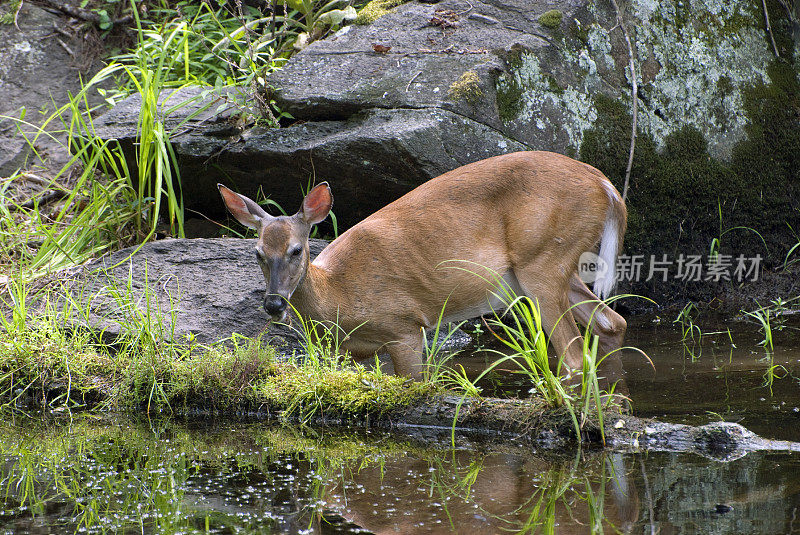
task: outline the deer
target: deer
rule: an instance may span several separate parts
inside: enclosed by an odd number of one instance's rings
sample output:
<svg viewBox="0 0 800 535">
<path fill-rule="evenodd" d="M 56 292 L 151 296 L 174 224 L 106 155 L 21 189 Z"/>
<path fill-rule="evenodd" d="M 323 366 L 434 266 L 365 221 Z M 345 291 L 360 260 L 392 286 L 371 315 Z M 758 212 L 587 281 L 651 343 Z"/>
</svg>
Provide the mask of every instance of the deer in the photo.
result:
<svg viewBox="0 0 800 535">
<path fill-rule="evenodd" d="M 553 152 L 525 151 L 495 156 L 460 167 L 429 180 L 364 219 L 337 237 L 311 262 L 308 241 L 312 226 L 324 220 L 332 209 L 333 195 L 327 181 L 314 186 L 305 196 L 298 212 L 288 216 L 270 216 L 253 200 L 218 183 L 225 206 L 237 221 L 258 233 L 254 252 L 267 284 L 263 305 L 272 322 L 285 321 L 290 303 L 300 316 L 324 322 L 336 322 L 348 335 L 342 345 L 355 360 L 372 358 L 379 352 L 389 353 L 396 374 L 421 379 L 424 368 L 424 332 L 439 321 L 456 322 L 494 312 L 503 306 L 495 282 L 485 273 L 494 273 L 514 294 L 527 296 L 539 306 L 543 326 L 555 355 L 563 358 L 565 374 L 582 369 L 583 358 L 581 336 L 575 321 L 597 333 L 603 353 L 621 347 L 627 322 L 600 299 L 610 296 L 615 284 L 615 261 L 626 231 L 627 211 L 619 192 L 600 171 L 589 165 Z M 599 256 L 609 269 L 598 274 L 592 292 L 577 274 L 580 255 L 599 245 Z"/>
</svg>

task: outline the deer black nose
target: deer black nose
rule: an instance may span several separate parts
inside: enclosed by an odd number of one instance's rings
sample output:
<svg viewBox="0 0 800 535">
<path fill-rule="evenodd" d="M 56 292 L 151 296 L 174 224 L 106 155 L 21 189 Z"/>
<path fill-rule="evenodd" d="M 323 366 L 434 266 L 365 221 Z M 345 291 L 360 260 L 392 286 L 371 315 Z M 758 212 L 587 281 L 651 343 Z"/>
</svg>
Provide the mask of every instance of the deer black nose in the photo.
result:
<svg viewBox="0 0 800 535">
<path fill-rule="evenodd" d="M 271 316 L 278 316 L 282 314 L 286 309 L 287 305 L 287 301 L 281 296 L 277 294 L 270 294 L 265 297 L 264 302 L 264 308 L 267 313 Z"/>
</svg>

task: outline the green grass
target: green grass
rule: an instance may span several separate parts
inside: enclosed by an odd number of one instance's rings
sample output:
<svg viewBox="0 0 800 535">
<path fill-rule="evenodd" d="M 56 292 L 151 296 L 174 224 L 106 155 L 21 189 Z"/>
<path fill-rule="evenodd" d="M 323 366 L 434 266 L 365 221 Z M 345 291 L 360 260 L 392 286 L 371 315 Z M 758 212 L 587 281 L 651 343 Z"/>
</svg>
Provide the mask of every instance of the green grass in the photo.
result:
<svg viewBox="0 0 800 535">
<path fill-rule="evenodd" d="M 50 188 L 65 192 L 65 198 L 54 206 L 40 206 L 35 198 L 32 207 L 24 207 L 11 201 L 4 203 L 0 209 L 0 268 L 16 278 L 34 279 L 61 269 L 82 263 L 114 247 L 138 241 L 134 222 L 138 214 L 135 196 L 127 169 L 120 159 L 121 153 L 116 143 L 91 139 L 79 141 L 76 136 L 73 157 L 52 179 Z M 72 117 L 66 126 L 74 132 L 88 126 L 85 116 L 76 111 L 77 102 L 60 110 L 61 118 L 71 113 Z M 25 181 L 25 173 L 17 173 L 6 184 L 6 189 L 16 180 Z M 108 173 L 105 179 L 97 180 L 97 173 L 102 169 Z"/>
<path fill-rule="evenodd" d="M 32 149 L 40 136 L 54 136 L 48 130 L 48 126 L 61 124 L 61 133 L 65 134 L 64 150 L 72 152 L 72 158 L 52 177 L 51 188 L 66 192 L 65 199 L 58 204 L 54 216 L 51 207 L 40 206 L 37 202 L 27 208 L 17 205 L 5 206 L 1 212 L 0 262 L 27 280 L 35 279 L 67 267 L 77 265 L 117 247 L 145 241 L 153 235 L 163 212 L 173 235 L 183 236 L 183 207 L 179 175 L 164 118 L 189 102 L 178 103 L 166 109 L 159 105 L 165 80 L 162 76 L 166 62 L 176 60 L 162 56 L 155 65 L 143 60 L 135 66 L 113 63 L 102 69 L 66 104 L 57 109 L 39 128 L 19 118 L 15 119 L 21 128 L 32 130 L 26 137 Z M 136 149 L 136 176 L 131 173 L 122 150 L 116 141 L 99 139 L 95 133 L 88 97 L 90 92 L 114 76 L 126 76 L 139 92 L 142 104 L 137 126 Z M 178 35 L 174 33 L 164 39 L 164 51 Z M 25 180 L 25 173 L 19 173 L 11 179 Z"/>
<path fill-rule="evenodd" d="M 138 298 L 129 275 L 128 280 L 101 290 L 115 304 L 102 321 L 118 326 L 120 333 L 113 341 L 100 339 L 100 334 L 80 327 L 88 322 L 94 296 L 74 284 L 37 292 L 22 279 L 11 281 L 0 318 L 0 408 L 12 410 L 33 406 L 50 410 L 92 408 L 153 413 L 185 412 L 200 408 L 211 411 L 260 410 L 303 421 L 332 412 L 338 416 L 379 414 L 408 404 L 438 390 L 437 386 L 381 373 L 380 368 L 369 370 L 354 364 L 338 345 L 345 335 L 337 326 L 326 326 L 318 322 L 305 322 L 302 333 L 305 356 L 301 359 L 279 359 L 273 347 L 259 340 L 236 336 L 211 346 L 175 335 L 175 305 L 171 302 L 158 304 L 148 290 Z"/>
<path fill-rule="evenodd" d="M 764 373 L 764 381 L 763 385 L 769 389 L 771 395 L 773 395 L 773 386 L 775 379 L 788 375 L 788 372 L 784 366 L 779 364 L 775 364 L 774 357 L 773 328 L 773 320 L 779 317 L 781 312 L 785 310 L 786 303 L 781 300 L 776 300 L 772 305 L 765 307 L 761 307 L 752 311 L 743 311 L 745 316 L 754 320 L 760 325 L 760 329 L 765 338 L 758 344 L 765 348 L 766 354 L 764 358 L 767 364 L 767 368 Z M 778 323 L 779 328 L 782 328 L 782 324 Z"/>
<path fill-rule="evenodd" d="M 682 337 L 681 341 L 683 346 L 684 355 L 688 354 L 693 361 L 701 357 L 702 353 L 702 340 L 704 333 L 696 321 L 700 311 L 696 304 L 690 301 L 683 308 L 673 322 L 673 324 L 677 324 L 681 326 Z"/>
<path fill-rule="evenodd" d="M 209 3 L 178 2 L 173 9 L 155 9 L 148 12 L 160 22 L 141 20 L 134 2 L 127 8 L 134 17 L 137 42 L 131 50 L 116 56 L 39 126 L 27 121 L 24 112 L 16 117 L 3 117 L 14 121 L 34 154 L 40 137 L 62 140 L 64 152 L 72 154 L 67 164 L 46 179 L 46 189 L 62 193 L 63 199 L 51 205 L 37 197 L 25 206 L 10 199 L 13 184 L 24 184 L 30 175 L 23 170 L 0 184 L 0 192 L 10 200 L 0 205 L 0 270 L 31 280 L 74 266 L 114 249 L 149 240 L 162 220 L 172 236 L 183 237 L 184 212 L 180 173 L 170 139 L 175 131 L 204 109 L 197 109 L 173 129 L 167 127 L 167 119 L 181 108 L 194 102 L 169 100 L 179 88 L 189 84 L 206 85 L 228 103 L 238 105 L 243 123 L 263 118 L 274 127 L 282 114 L 263 98 L 266 92 L 265 75 L 285 60 L 274 48 L 289 39 L 285 31 L 270 32 L 265 19 L 248 6 L 239 12 L 211 8 Z M 99 91 L 110 105 L 135 92 L 142 98 L 132 163 L 115 141 L 98 139 L 92 119 L 99 110 L 89 105 L 90 96 Z M 310 13 L 291 12 L 300 22 L 283 21 L 283 26 L 308 22 L 304 17 L 322 17 L 336 6 L 309 5 Z"/>
<path fill-rule="evenodd" d="M 717 205 L 717 209 L 719 220 L 719 236 L 712 239 L 709 250 L 709 263 L 714 263 L 718 262 L 718 258 L 721 253 L 723 237 L 728 233 L 737 230 L 745 230 L 757 236 L 764 247 L 767 255 L 770 253 L 766 242 L 762 235 L 756 230 L 747 226 L 736 226 L 729 228 L 725 228 L 723 222 L 723 212 L 721 200 L 718 200 Z"/>
<path fill-rule="evenodd" d="M 597 355 L 599 338 L 589 328 L 584 333 L 582 349 L 582 368 L 575 378 L 567 376 L 562 355 L 558 356 L 553 366 L 548 353 L 548 344 L 538 303 L 526 296 L 516 295 L 498 273 L 470 262 L 452 261 L 443 264 L 442 268 L 465 271 L 483 279 L 494 287 L 493 294 L 502 305 L 503 311 L 495 311 L 494 316 L 487 321 L 487 326 L 496 339 L 505 346 L 505 351 L 488 350 L 499 357 L 473 381 L 468 381 L 462 367 L 461 373 L 451 370 L 445 374 L 438 372 L 433 379 L 439 383 L 461 391 L 463 396 L 477 396 L 480 392 L 476 384 L 499 366 L 511 363 L 516 373 L 523 375 L 530 385 L 530 393 L 541 398 L 553 409 L 563 408 L 567 411 L 572 421 L 578 442 L 582 442 L 584 426 L 591 420 L 597 421 L 603 441 L 603 411 L 614 403 L 613 386 L 609 393 L 599 388 L 598 367 L 608 355 Z M 434 339 L 438 339 L 441 321 L 444 311 L 443 307 Z M 434 359 L 432 366 L 434 370 L 438 369 Z M 623 295 L 612 299 L 628 297 Z M 564 320 L 563 315 L 558 321 Z"/>
</svg>

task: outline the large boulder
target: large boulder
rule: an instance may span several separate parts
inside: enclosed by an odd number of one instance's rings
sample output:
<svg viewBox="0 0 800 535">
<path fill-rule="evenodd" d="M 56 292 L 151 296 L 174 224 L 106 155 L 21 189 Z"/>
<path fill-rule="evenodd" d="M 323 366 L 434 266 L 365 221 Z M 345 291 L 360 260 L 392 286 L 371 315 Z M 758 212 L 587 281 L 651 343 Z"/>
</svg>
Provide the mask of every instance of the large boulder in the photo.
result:
<svg viewBox="0 0 800 535">
<path fill-rule="evenodd" d="M 505 2 L 445 0 L 435 4 L 407 2 L 367 26 L 348 26 L 330 38 L 312 44 L 271 77 L 279 108 L 305 120 L 339 118 L 374 108 L 443 108 L 478 121 L 534 148 L 577 154 L 585 131 L 592 128 L 600 112 L 595 100 L 598 93 L 631 104 L 630 54 L 622 30 L 629 31 L 639 87 L 639 120 L 660 144 L 673 131 L 690 124 L 707 136 L 712 154 L 729 159 L 733 143 L 743 138 L 746 121 L 743 93 L 746 85 L 768 80 L 767 67 L 775 57 L 764 27 L 763 13 L 745 2 L 730 0 L 723 2 L 701 1 L 682 4 L 642 1 L 622 3 L 622 27 L 612 2 L 587 2 L 511 0 Z M 772 25 L 786 32 L 789 27 L 784 13 L 780 9 Z M 791 54 L 792 40 L 780 41 L 783 54 Z M 374 44 L 391 47 L 386 53 L 374 52 Z"/>
<path fill-rule="evenodd" d="M 212 107 L 195 118 L 196 104 L 179 110 L 166 122 L 182 126 L 172 134 L 182 172 L 187 207 L 212 215 L 223 215 L 222 206 L 211 193 L 215 182 L 224 182 L 251 196 L 261 190 L 288 210 L 295 208 L 301 188 L 313 180 L 331 182 L 337 198 L 336 213 L 346 227 L 422 182 L 454 167 L 494 155 L 529 148 L 579 155 L 588 131 L 595 135 L 621 111 L 608 103 L 619 103 L 623 114 L 631 111 L 630 50 L 637 68 L 639 126 L 660 147 L 674 132 L 690 127 L 704 135 L 710 155 L 729 160 L 733 146 L 744 139 L 748 117 L 744 95 L 751 84 L 770 83 L 768 67 L 775 58 L 760 15 L 746 3 L 730 0 L 723 6 L 705 1 L 682 5 L 634 1 L 619 16 L 611 2 L 508 2 L 445 0 L 438 3 L 405 2 L 368 25 L 347 26 L 331 36 L 311 44 L 270 77 L 277 106 L 300 122 L 279 130 L 257 127 L 239 131 L 232 127 L 238 109 L 219 105 L 212 94 L 198 100 Z M 98 136 L 119 139 L 132 155 L 138 111 L 137 96 L 95 122 Z M 201 89 L 190 88 L 171 95 L 171 103 L 200 97 Z M 631 133 L 623 130 L 604 142 L 626 147 Z M 790 39 L 779 39 L 780 53 L 790 57 L 798 44 Z M 789 21 L 775 18 L 772 31 L 791 36 Z M 627 46 L 623 29 L 630 34 L 631 50 Z"/>
<path fill-rule="evenodd" d="M 237 109 L 231 105 L 220 111 L 214 106 L 215 96 L 202 88 L 190 87 L 165 96 L 166 107 L 178 102 L 188 102 L 178 113 L 165 119 L 167 127 L 183 123 L 178 133 L 172 138 L 183 180 L 184 197 L 187 207 L 211 215 L 223 215 L 224 208 L 214 185 L 219 182 L 255 198 L 261 191 L 289 212 L 299 208 L 302 189 L 315 179 L 329 181 L 333 188 L 337 221 L 347 226 L 353 225 L 377 209 L 426 181 L 458 166 L 498 154 L 524 149 L 523 145 L 478 122 L 444 109 L 378 109 L 354 115 L 346 119 L 308 122 L 278 129 L 258 127 L 240 133 L 231 131 L 231 121 Z M 95 124 L 98 136 L 119 140 L 130 161 L 134 162 L 134 142 L 140 99 L 135 95 L 101 117 Z"/>
<path fill-rule="evenodd" d="M 159 337 L 177 342 L 210 344 L 230 338 L 235 333 L 253 338 L 260 337 L 284 348 L 297 338 L 291 330 L 270 326 L 268 317 L 262 308 L 264 281 L 253 251 L 254 240 L 226 238 L 185 240 L 169 239 L 143 244 L 139 250 L 134 247 L 112 253 L 85 266 L 80 277 L 72 285 L 71 293 L 79 302 L 87 304 L 89 313 L 82 321 L 109 340 L 136 329 L 139 323 L 148 322 L 147 328 Z M 315 257 L 327 243 L 317 240 L 311 240 L 312 253 Z"/>
</svg>

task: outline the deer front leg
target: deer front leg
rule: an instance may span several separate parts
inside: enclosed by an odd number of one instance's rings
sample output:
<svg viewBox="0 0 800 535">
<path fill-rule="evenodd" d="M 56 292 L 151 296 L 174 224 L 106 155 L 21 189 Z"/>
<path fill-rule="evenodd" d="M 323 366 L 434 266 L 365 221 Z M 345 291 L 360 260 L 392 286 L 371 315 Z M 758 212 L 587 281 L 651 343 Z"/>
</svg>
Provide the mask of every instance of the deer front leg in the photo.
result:
<svg viewBox="0 0 800 535">
<path fill-rule="evenodd" d="M 402 375 L 410 377 L 415 380 L 422 380 L 424 367 L 424 353 L 422 345 L 421 332 L 415 336 L 408 335 L 399 340 L 388 343 L 385 347 L 391 357 L 395 371 L 395 375 Z"/>
</svg>

